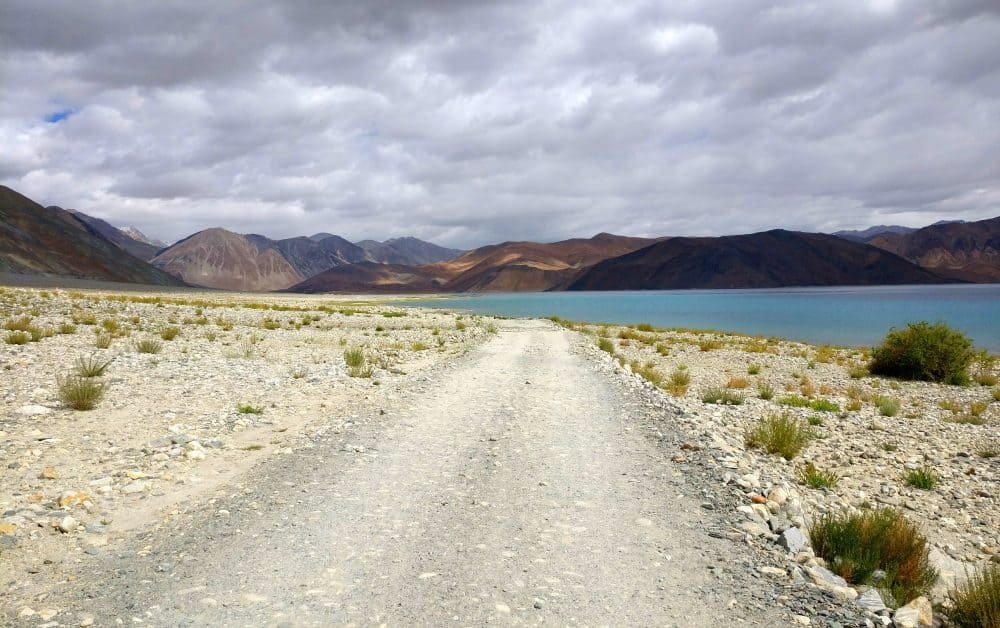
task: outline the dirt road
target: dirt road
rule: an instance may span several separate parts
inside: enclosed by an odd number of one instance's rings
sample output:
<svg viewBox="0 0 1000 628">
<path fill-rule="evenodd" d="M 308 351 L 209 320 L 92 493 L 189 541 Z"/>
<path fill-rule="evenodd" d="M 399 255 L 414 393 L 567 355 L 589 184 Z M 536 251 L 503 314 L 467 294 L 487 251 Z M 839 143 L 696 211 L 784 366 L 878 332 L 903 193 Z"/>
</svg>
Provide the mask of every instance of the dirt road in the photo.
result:
<svg viewBox="0 0 1000 628">
<path fill-rule="evenodd" d="M 716 514 L 701 507 L 698 492 L 627 414 L 629 390 L 600 372 L 573 347 L 577 337 L 544 322 L 509 322 L 495 339 L 405 391 L 350 433 L 324 433 L 309 448 L 272 458 L 192 515 L 162 525 L 83 565 L 76 581 L 52 593 L 46 603 L 61 609 L 58 620 L 70 626 L 89 616 L 99 625 L 140 620 L 146 625 L 200 625 L 487 624 L 778 625 L 785 621 L 745 605 L 741 591 L 754 585 L 754 574 L 735 571 L 720 579 L 716 567 L 734 560 L 735 543 L 707 536 L 706 526 Z"/>
</svg>

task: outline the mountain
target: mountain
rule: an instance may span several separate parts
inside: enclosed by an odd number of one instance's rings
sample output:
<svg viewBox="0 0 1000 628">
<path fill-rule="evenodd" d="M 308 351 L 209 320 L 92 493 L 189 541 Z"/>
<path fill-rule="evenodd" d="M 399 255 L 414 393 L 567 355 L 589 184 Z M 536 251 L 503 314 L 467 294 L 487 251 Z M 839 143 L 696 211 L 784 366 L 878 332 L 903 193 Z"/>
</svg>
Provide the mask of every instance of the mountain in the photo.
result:
<svg viewBox="0 0 1000 628">
<path fill-rule="evenodd" d="M 87 224 L 108 241 L 123 249 L 132 255 L 146 261 L 151 260 L 161 248 L 148 243 L 137 240 L 103 220 L 73 209 L 66 209 L 71 213 Z M 57 206 L 53 209 L 62 209 Z"/>
<path fill-rule="evenodd" d="M 1000 282 L 1000 216 L 987 220 L 967 222 L 949 222 L 939 223 L 905 234 L 884 234 L 871 239 L 870 244 L 891 252 L 945 277 L 974 282 Z"/>
<path fill-rule="evenodd" d="M 161 251 L 151 262 L 155 266 L 182 278 L 188 283 L 204 287 L 245 291 L 266 291 L 282 289 L 301 281 L 302 277 L 273 244 L 274 242 L 260 236 L 247 236 L 231 232 L 221 228 L 211 228 L 196 233 Z"/>
<path fill-rule="evenodd" d="M 833 235 L 773 230 L 747 235 L 696 238 L 678 237 L 662 241 L 634 252 L 600 262 L 584 272 L 566 287 L 570 290 L 625 290 L 712 288 L 762 288 L 773 287 L 941 283 L 946 280 L 891 253 L 869 245 L 853 242 Z"/>
<path fill-rule="evenodd" d="M 357 263 L 335 267 L 307 279 L 287 289 L 288 292 L 307 293 L 348 292 L 362 293 L 381 292 L 395 293 L 408 292 L 436 292 L 441 290 L 441 282 L 431 274 L 418 267 L 362 261 Z"/>
<path fill-rule="evenodd" d="M 96 280 L 167 286 L 183 286 L 179 280 L 132 255 L 101 235 L 99 230 L 76 214 L 57 207 L 44 207 L 9 188 L 0 185 L 0 271 L 24 274 L 49 274 Z"/>
<path fill-rule="evenodd" d="M 166 248 L 168 244 L 162 240 L 152 239 L 147 236 L 140 230 L 137 227 L 129 225 L 129 226 L 120 227 L 119 229 L 123 234 L 136 241 L 154 246 L 158 249 Z"/>
<path fill-rule="evenodd" d="M 835 232 L 832 235 L 859 242 L 867 242 L 874 237 L 885 234 L 903 234 L 912 232 L 916 230 L 915 228 L 895 225 L 878 225 L 861 230 L 843 230 Z"/>
<path fill-rule="evenodd" d="M 306 237 L 291 238 L 275 241 L 268 240 L 262 236 L 247 236 L 266 241 L 277 249 L 280 253 L 295 269 L 301 278 L 308 278 L 336 266 L 365 260 L 365 251 L 360 247 L 339 236 L 333 235 L 328 235 L 322 239 L 316 240 Z"/>
<path fill-rule="evenodd" d="M 584 268 L 605 259 L 618 256 L 644 247 L 658 241 L 654 239 L 638 238 L 602 233 L 588 239 L 571 239 L 552 243 L 510 242 L 482 247 L 464 254 L 452 260 L 423 267 L 439 279 L 446 280 L 442 290 L 453 292 L 520 291 L 539 291 L 553 289 L 569 281 Z"/>
<path fill-rule="evenodd" d="M 465 252 L 461 250 L 447 248 L 412 237 L 399 237 L 380 242 L 372 240 L 366 240 L 355 243 L 364 250 L 369 261 L 384 263 L 416 266 L 452 260 Z"/>
</svg>

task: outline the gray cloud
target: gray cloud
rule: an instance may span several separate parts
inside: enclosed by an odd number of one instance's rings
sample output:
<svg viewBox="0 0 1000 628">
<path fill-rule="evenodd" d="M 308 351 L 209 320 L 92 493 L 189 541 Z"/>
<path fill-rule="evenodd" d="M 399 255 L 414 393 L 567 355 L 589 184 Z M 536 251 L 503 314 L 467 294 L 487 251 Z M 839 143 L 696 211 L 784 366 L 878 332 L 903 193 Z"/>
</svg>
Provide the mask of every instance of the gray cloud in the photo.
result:
<svg viewBox="0 0 1000 628">
<path fill-rule="evenodd" d="M 829 230 L 889 222 L 922 225 L 944 218 L 976 219 L 1000 214 L 1000 65 L 1000 9 L 990 0 L 846 0 L 839 2 L 544 2 L 482 3 L 458 0 L 414 2 L 181 2 L 133 3 L 9 0 L 0 11 L 0 181 L 44 203 L 77 207 L 118 224 L 130 223 L 170 240 L 213 225 L 281 237 L 329 230 L 356 239 L 411 234 L 464 248 L 507 239 L 558 239 L 607 231 L 639 235 L 732 233 L 776 227 Z M 67 109 L 75 112 L 55 124 L 44 118 Z"/>
</svg>

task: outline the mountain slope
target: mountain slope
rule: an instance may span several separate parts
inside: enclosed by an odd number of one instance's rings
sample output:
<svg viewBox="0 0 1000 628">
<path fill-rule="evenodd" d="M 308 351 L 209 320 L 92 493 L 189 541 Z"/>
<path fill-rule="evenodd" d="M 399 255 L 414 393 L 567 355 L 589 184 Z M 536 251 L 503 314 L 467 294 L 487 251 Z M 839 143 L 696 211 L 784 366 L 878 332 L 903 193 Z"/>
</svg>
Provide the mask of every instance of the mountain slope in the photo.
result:
<svg viewBox="0 0 1000 628">
<path fill-rule="evenodd" d="M 636 250 L 657 241 L 653 239 L 627 237 L 603 233 L 588 239 L 571 239 L 553 243 L 511 242 L 481 247 L 452 260 L 423 267 L 436 277 L 447 281 L 443 287 L 445 291 L 459 292 L 506 291 L 536 291 L 552 289 L 564 284 L 582 269 L 602 260 Z"/>
<path fill-rule="evenodd" d="M 371 239 L 355 243 L 364 249 L 368 260 L 376 262 L 417 266 L 447 261 L 455 258 L 465 252 L 460 250 L 447 248 L 412 237 L 393 238 L 380 243 Z"/>
<path fill-rule="evenodd" d="M 867 242 L 877 236 L 888 234 L 903 234 L 910 233 L 916 230 L 915 228 L 893 225 L 878 225 L 861 230 L 843 230 L 835 232 L 832 235 L 859 242 Z"/>
<path fill-rule="evenodd" d="M 891 252 L 940 275 L 966 281 L 983 282 L 1000 282 L 1000 217 L 980 221 L 939 223 L 906 234 L 884 234 L 871 239 L 870 244 Z"/>
<path fill-rule="evenodd" d="M 131 255 L 103 237 L 89 224 L 68 211 L 54 207 L 44 207 L 9 188 L 0 185 L 0 271 L 26 274 L 43 273 L 89 279 L 142 284 L 175 286 L 183 285 L 179 280 Z"/>
<path fill-rule="evenodd" d="M 134 238 L 103 220 L 73 209 L 66 210 L 73 214 L 91 227 L 104 238 L 134 256 L 146 261 L 151 260 L 161 248 Z M 57 207 L 54 209 L 63 209 Z"/>
<path fill-rule="evenodd" d="M 155 266 L 183 278 L 188 283 L 205 287 L 246 291 L 268 291 L 282 289 L 301 281 L 302 277 L 269 240 L 260 236 L 246 236 L 218 228 L 212 228 L 198 232 L 161 251 L 151 262 Z"/>
<path fill-rule="evenodd" d="M 287 289 L 288 292 L 309 293 L 342 292 L 358 292 L 362 293 L 383 292 L 393 293 L 408 292 L 439 292 L 442 286 L 438 280 L 418 267 L 362 261 L 357 263 L 335 267 L 307 279 Z"/>
<path fill-rule="evenodd" d="M 151 245 L 158 250 L 167 247 L 167 243 L 160 240 L 150 238 L 136 227 L 131 225 L 127 226 L 119 227 L 119 231 L 128 237 L 139 242 Z"/>
<path fill-rule="evenodd" d="M 365 259 L 365 253 L 363 249 L 339 236 L 329 235 L 319 240 L 314 240 L 308 237 L 297 237 L 274 241 L 258 235 L 248 236 L 260 249 L 273 248 L 293 267 L 301 278 L 308 278 L 336 266 L 357 262 Z"/>
<path fill-rule="evenodd" d="M 672 238 L 631 253 L 597 263 L 568 285 L 568 290 L 676 289 L 699 288 L 761 288 L 772 287 L 940 283 L 944 279 L 897 256 L 872 246 L 854 242 L 830 235 L 773 230 L 754 234 L 708 238 Z"/>
</svg>

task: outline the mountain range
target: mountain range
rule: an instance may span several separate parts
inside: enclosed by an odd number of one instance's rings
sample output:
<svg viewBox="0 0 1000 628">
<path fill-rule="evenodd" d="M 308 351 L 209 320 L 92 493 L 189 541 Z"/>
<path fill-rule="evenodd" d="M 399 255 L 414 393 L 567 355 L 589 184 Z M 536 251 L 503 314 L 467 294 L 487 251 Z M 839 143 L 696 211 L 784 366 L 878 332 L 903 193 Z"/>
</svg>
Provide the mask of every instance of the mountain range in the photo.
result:
<svg viewBox="0 0 1000 628">
<path fill-rule="evenodd" d="M 277 240 L 256 234 L 239 234 L 220 228 L 204 229 L 169 246 L 149 239 L 135 228 L 119 228 L 79 211 L 40 205 L 9 188 L 0 186 L 0 272 L 49 274 L 157 285 L 187 285 L 239 291 L 342 292 L 456 292 L 780 287 L 787 286 L 862 285 L 1000 281 L 1000 217 L 976 222 L 943 222 L 919 229 L 891 226 L 826 234 L 774 230 L 734 236 L 641 238 L 602 233 L 590 238 L 577 238 L 550 243 L 504 242 L 462 252 L 410 237 L 353 242 L 329 232 Z"/>
</svg>

